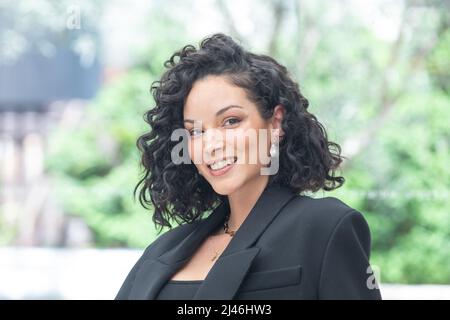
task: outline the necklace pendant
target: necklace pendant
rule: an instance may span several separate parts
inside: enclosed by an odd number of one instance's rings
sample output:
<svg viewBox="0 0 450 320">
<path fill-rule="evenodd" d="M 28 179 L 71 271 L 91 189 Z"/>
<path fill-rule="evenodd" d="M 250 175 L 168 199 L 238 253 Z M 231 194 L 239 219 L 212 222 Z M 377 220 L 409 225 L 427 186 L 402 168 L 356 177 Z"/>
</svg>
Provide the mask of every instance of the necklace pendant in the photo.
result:
<svg viewBox="0 0 450 320">
<path fill-rule="evenodd" d="M 213 261 L 217 258 L 218 254 L 217 252 L 211 260 L 212 261 Z"/>
</svg>

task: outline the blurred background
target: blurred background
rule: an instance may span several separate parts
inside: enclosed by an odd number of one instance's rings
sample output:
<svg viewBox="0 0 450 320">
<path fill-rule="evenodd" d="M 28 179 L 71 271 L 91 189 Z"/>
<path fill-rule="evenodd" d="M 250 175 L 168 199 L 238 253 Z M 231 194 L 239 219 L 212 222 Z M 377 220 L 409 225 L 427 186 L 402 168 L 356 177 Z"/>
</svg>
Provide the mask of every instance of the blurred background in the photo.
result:
<svg viewBox="0 0 450 320">
<path fill-rule="evenodd" d="M 141 175 L 136 138 L 148 129 L 142 114 L 155 105 L 149 90 L 151 82 L 158 79 L 164 70 L 163 63 L 175 51 L 187 44 L 198 45 L 202 39 L 216 32 L 229 34 L 251 51 L 271 55 L 287 67 L 310 102 L 310 109 L 324 124 L 331 140 L 340 143 L 347 158 L 342 170 L 347 182 L 335 192 L 318 192 L 314 197 L 335 196 L 362 212 L 370 225 L 372 236 L 371 262 L 380 281 L 383 299 L 450 299 L 450 0 L 333 0 L 290 0 L 228 1 L 224 0 L 170 1 L 0 0 L 0 299 L 112 299 L 144 248 L 158 236 L 149 211 L 141 207 L 132 192 Z"/>
</svg>

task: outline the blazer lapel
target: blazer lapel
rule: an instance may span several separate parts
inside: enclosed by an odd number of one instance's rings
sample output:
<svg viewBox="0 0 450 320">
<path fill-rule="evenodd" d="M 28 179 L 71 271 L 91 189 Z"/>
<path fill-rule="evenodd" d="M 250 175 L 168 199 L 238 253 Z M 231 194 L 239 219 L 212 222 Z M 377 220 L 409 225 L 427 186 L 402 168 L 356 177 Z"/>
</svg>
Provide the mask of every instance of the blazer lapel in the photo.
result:
<svg viewBox="0 0 450 320">
<path fill-rule="evenodd" d="M 197 291 L 193 299 L 205 299 L 230 300 L 234 297 L 260 249 L 252 246 L 284 206 L 297 195 L 286 187 L 270 186 L 265 189 L 238 230 L 235 234 L 222 254 L 216 261 Z M 184 239 L 175 247 L 156 258 L 145 260 L 137 272 L 133 287 L 130 293 L 130 298 L 135 299 L 139 298 L 154 299 L 164 284 L 170 279 L 172 275 L 186 263 L 209 234 L 223 222 L 229 210 L 229 203 L 226 199 Z"/>
<path fill-rule="evenodd" d="M 215 263 L 195 295 L 194 299 L 203 299 L 232 300 L 250 268 L 252 263 L 259 252 L 261 248 L 252 247 L 259 237 L 286 204 L 297 195 L 285 187 L 278 187 L 272 186 L 265 189 L 246 218 L 237 231 L 222 254 Z"/>
<path fill-rule="evenodd" d="M 217 227 L 224 221 L 229 209 L 228 201 L 225 201 L 215 208 L 211 214 L 205 219 L 199 222 L 199 224 L 192 232 L 173 248 L 156 258 L 150 258 L 143 261 L 140 267 L 137 271 L 136 275 L 129 297 L 131 299 L 155 299 L 163 285 L 171 278 L 173 274 L 185 264 L 191 257 L 204 240 L 208 237 L 209 233 Z"/>
</svg>

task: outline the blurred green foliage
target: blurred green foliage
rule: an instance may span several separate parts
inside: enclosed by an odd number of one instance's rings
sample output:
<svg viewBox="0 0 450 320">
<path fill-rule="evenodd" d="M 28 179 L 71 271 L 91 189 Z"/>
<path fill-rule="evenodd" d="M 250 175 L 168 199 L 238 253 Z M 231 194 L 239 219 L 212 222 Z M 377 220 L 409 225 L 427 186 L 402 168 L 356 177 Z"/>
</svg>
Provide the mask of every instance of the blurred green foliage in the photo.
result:
<svg viewBox="0 0 450 320">
<path fill-rule="evenodd" d="M 447 30 L 442 36 L 428 55 L 423 59 L 426 67 L 403 79 L 408 82 L 389 89 L 392 95 L 398 97 L 392 101 L 392 108 L 375 135 L 370 138 L 370 143 L 344 167 L 345 186 L 331 193 L 363 212 L 369 223 L 372 235 L 372 252 L 371 263 L 380 267 L 381 282 L 412 283 L 450 283 L 450 215 L 449 204 L 450 171 L 448 166 L 450 162 L 450 110 L 449 83 L 450 69 L 448 65 L 450 54 L 450 41 Z M 367 112 L 370 119 L 376 112 L 376 105 L 381 103 L 376 95 L 370 95 L 370 86 L 373 82 L 360 80 L 356 82 L 352 81 L 347 85 L 368 86 L 365 96 L 371 97 L 368 103 L 361 102 L 362 113 Z M 347 126 L 348 135 L 340 134 L 341 137 L 359 134 Z M 356 127 L 368 125 L 363 116 Z M 374 50 L 382 50 L 383 46 L 373 46 Z M 338 126 L 343 122 L 331 120 Z M 384 70 L 377 70 L 376 74 L 381 75 Z M 362 97 L 353 91 L 353 97 Z M 370 105 L 374 106 L 373 114 L 371 110 Z M 347 87 L 346 94 L 351 91 Z"/>
<path fill-rule="evenodd" d="M 450 221 L 449 198 L 450 176 L 449 164 L 450 76 L 450 32 L 445 30 L 437 34 L 438 40 L 429 48 L 422 44 L 436 35 L 416 32 L 415 37 L 396 45 L 380 38 L 355 18 L 344 14 L 338 25 L 321 25 L 319 20 L 315 22 L 321 37 L 312 55 L 298 67 L 300 54 L 293 52 L 292 39 L 282 32 L 279 39 L 276 58 L 287 67 L 297 80 L 303 93 L 310 102 L 310 110 L 318 116 L 328 130 L 330 139 L 341 144 L 365 135 L 367 128 L 374 128 L 369 134 L 369 141 L 346 162 L 342 172 L 346 179 L 344 187 L 329 193 L 318 193 L 317 196 L 335 196 L 362 212 L 369 223 L 372 235 L 372 250 L 371 263 L 380 267 L 381 282 L 414 283 L 450 283 Z M 149 91 L 151 81 L 158 78 L 162 70 L 162 63 L 174 50 L 191 41 L 172 36 L 172 32 L 163 32 L 169 25 L 157 20 L 154 28 L 171 37 L 167 42 L 165 36 L 156 37 L 141 60 L 126 75 L 104 89 L 89 106 L 82 124 L 74 128 L 61 128 L 54 131 L 46 166 L 58 182 L 60 195 L 68 214 L 82 215 L 95 234 L 96 245 L 144 247 L 155 239 L 156 235 L 149 213 L 132 200 L 132 190 L 140 177 L 139 156 L 135 143 L 138 136 L 149 129 L 141 116 L 154 103 Z M 296 39 L 301 39 L 304 35 L 300 33 Z"/>
<path fill-rule="evenodd" d="M 149 244 L 155 237 L 154 227 L 149 216 L 133 199 L 132 192 L 139 178 L 139 154 L 135 144 L 137 137 L 146 130 L 143 115 L 148 105 L 148 91 L 152 76 L 144 71 L 135 70 L 105 88 L 88 108 L 84 120 L 73 128 L 61 127 L 54 132 L 50 141 L 46 165 L 58 183 L 58 195 L 69 214 L 81 215 L 95 233 L 96 246 L 122 246 L 143 247 Z"/>
</svg>

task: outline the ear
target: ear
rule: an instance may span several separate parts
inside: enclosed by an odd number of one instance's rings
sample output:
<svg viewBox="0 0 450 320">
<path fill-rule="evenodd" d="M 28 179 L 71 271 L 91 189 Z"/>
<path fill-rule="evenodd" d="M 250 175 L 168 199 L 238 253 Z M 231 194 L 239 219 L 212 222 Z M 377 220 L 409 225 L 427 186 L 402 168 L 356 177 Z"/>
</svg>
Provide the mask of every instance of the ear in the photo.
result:
<svg viewBox="0 0 450 320">
<path fill-rule="evenodd" d="M 278 104 L 274 109 L 274 111 L 271 120 L 271 129 L 278 129 L 279 131 L 279 137 L 280 137 L 284 136 L 284 132 L 282 128 L 281 129 L 281 124 L 284 117 L 285 112 L 285 108 L 280 104 Z"/>
</svg>

